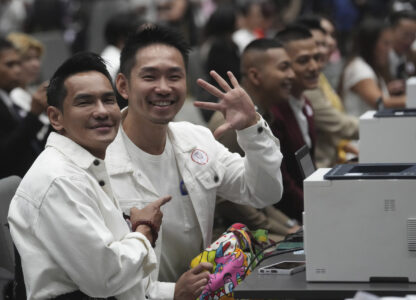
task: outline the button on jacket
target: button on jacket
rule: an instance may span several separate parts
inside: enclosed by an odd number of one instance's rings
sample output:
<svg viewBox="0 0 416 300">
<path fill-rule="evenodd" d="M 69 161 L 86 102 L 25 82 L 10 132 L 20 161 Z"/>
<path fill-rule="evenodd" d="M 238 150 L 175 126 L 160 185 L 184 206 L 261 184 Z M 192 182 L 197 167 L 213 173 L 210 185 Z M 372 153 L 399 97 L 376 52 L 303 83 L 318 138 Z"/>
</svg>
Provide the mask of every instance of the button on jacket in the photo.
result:
<svg viewBox="0 0 416 300">
<path fill-rule="evenodd" d="M 186 122 L 170 122 L 168 126 L 168 134 L 173 147 L 179 171 L 182 177 L 196 214 L 203 237 L 204 247 L 211 243 L 215 204 L 215 200 L 217 195 L 234 202 L 242 204 L 249 204 L 258 208 L 268 206 L 280 200 L 283 191 L 280 167 L 282 159 L 279 140 L 275 138 L 264 120 L 260 119 L 255 125 L 237 132 L 238 141 L 245 154 L 244 159 L 238 154 L 232 154 L 223 145 L 216 141 L 209 129 Z M 164 195 L 160 195 L 153 187 L 146 175 L 139 170 L 134 169 L 130 158 L 123 141 L 120 130 L 115 140 L 108 148 L 106 159 L 108 170 L 115 195 L 123 211 L 127 214 L 133 205 L 140 209 Z M 155 282 L 158 275 L 155 271 L 152 275 L 152 280 L 149 297 L 153 299 L 173 299 L 174 283 Z M 156 253 L 159 261 L 163 236 L 163 222 L 156 245 Z M 166 181 L 170 178 L 160 178 L 160 180 Z M 124 109 L 123 116 L 128 112 Z"/>
<path fill-rule="evenodd" d="M 21 257 L 28 299 L 45 299 L 79 290 L 93 297 L 107 297 L 116 295 L 117 299 L 145 299 L 146 291 L 149 281 L 149 275 L 156 267 L 156 255 L 149 242 L 142 233 L 132 232 L 122 216 L 122 212 L 114 198 L 104 162 L 98 159 L 73 141 L 57 133 L 51 133 L 45 148 L 23 179 L 11 203 L 8 217 L 12 236 Z"/>
</svg>

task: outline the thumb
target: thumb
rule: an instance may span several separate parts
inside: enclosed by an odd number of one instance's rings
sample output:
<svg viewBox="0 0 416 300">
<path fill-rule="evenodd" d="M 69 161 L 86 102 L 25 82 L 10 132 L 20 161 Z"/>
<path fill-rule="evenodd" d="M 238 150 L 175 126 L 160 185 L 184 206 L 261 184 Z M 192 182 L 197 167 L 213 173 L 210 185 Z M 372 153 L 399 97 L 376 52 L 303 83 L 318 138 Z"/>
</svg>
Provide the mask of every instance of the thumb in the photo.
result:
<svg viewBox="0 0 416 300">
<path fill-rule="evenodd" d="M 230 124 L 226 122 L 217 128 L 214 132 L 214 136 L 217 140 L 218 139 L 228 131 L 233 129 L 232 128 Z"/>
<path fill-rule="evenodd" d="M 197 274 L 198 274 L 204 271 L 211 271 L 213 267 L 214 266 L 210 263 L 206 262 L 203 262 L 199 264 L 192 269 L 191 268 L 192 273 Z"/>
</svg>

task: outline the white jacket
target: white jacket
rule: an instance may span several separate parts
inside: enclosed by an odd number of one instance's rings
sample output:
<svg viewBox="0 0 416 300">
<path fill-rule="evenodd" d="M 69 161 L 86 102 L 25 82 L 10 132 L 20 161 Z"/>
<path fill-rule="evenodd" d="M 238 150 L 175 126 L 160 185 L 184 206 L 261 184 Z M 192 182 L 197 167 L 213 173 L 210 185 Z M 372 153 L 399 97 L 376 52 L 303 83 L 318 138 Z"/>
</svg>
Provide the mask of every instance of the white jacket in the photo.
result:
<svg viewBox="0 0 416 300">
<path fill-rule="evenodd" d="M 197 216 L 205 247 L 211 243 L 216 195 L 220 196 L 231 201 L 242 204 L 249 204 L 258 208 L 272 205 L 280 200 L 283 190 L 280 168 L 282 158 L 279 141 L 273 134 L 264 120 L 260 119 L 257 124 L 236 133 L 239 144 L 246 154 L 244 158 L 237 154 L 232 154 L 223 145 L 216 141 L 212 134 L 207 128 L 186 122 L 169 122 L 168 133 L 173 147 L 179 169 Z M 146 175 L 139 170 L 134 169 L 120 131 L 115 140 L 109 147 L 106 156 L 107 166 L 114 193 L 124 213 L 129 213 L 129 209 L 134 206 L 141 208 L 161 197 L 154 189 Z M 153 271 L 148 297 L 152 299 L 173 299 L 174 283 L 155 282 L 159 273 Z M 163 237 L 163 222 L 155 250 L 159 263 L 161 250 L 161 241 Z M 167 177 L 159 180 L 169 180 Z"/>
<path fill-rule="evenodd" d="M 97 158 L 73 141 L 57 133 L 51 133 L 45 149 L 36 160 L 21 182 L 11 203 L 8 216 L 12 236 L 21 258 L 28 299 L 46 299 L 79 290 L 93 297 L 106 297 L 117 295 L 117 299 L 144 300 L 150 279 L 149 274 L 156 269 L 156 256 L 147 238 L 140 233 L 131 231 L 124 219 L 118 204 L 114 199 L 104 161 Z"/>
</svg>

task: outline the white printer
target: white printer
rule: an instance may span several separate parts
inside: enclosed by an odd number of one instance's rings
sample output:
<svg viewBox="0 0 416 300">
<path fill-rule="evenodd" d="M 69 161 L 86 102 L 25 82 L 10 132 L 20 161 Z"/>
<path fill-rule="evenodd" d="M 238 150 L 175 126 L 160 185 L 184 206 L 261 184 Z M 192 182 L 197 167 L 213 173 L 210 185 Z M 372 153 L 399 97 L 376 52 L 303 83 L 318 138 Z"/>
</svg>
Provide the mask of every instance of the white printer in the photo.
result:
<svg viewBox="0 0 416 300">
<path fill-rule="evenodd" d="M 406 80 L 406 107 L 412 108 L 416 108 L 416 77 L 412 77 Z"/>
<path fill-rule="evenodd" d="M 336 166 L 332 169 L 318 169 L 304 181 L 304 246 L 306 258 L 306 281 L 361 282 L 399 282 L 416 282 L 416 164 L 348 164 Z"/>
<path fill-rule="evenodd" d="M 369 111 L 363 114 L 359 120 L 359 133 L 360 137 L 359 144 L 359 163 L 377 163 L 381 162 L 390 163 L 409 163 L 416 162 L 416 108 L 407 108 L 405 109 L 384 109 L 380 111 Z"/>
</svg>

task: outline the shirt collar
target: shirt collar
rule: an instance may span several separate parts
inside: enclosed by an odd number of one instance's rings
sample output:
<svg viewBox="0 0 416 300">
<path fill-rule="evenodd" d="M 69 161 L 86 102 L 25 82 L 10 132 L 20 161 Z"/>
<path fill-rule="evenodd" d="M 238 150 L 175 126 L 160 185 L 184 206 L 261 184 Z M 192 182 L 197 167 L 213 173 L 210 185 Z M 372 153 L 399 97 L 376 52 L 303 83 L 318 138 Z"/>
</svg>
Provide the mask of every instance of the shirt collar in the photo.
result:
<svg viewBox="0 0 416 300">
<path fill-rule="evenodd" d="M 302 110 L 305 104 L 305 99 L 303 97 L 299 99 L 294 97 L 295 96 L 290 96 L 289 101 L 289 103 L 293 106 L 297 107 L 298 109 Z"/>
<path fill-rule="evenodd" d="M 51 132 L 48 138 L 45 148 L 51 147 L 56 149 L 63 154 L 80 167 L 84 169 L 88 169 L 94 161 L 99 159 L 93 155 L 87 150 L 69 138 L 60 134 L 55 132 Z"/>
</svg>

